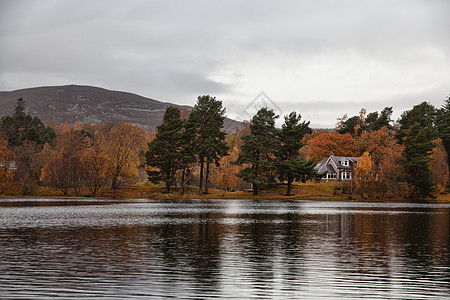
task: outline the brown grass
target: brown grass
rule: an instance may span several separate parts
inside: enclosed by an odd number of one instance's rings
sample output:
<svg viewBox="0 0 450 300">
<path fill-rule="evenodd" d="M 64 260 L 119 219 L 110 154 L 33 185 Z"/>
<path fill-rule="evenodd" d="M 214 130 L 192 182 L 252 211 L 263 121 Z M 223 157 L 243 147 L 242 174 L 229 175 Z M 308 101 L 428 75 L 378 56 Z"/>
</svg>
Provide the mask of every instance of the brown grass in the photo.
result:
<svg viewBox="0 0 450 300">
<path fill-rule="evenodd" d="M 262 200 L 314 200 L 337 201 L 352 201 L 407 202 L 411 200 L 404 198 L 392 199 L 374 199 L 364 200 L 360 198 L 351 199 L 348 194 L 342 194 L 342 183 L 338 182 L 331 182 L 315 183 L 310 182 L 306 183 L 297 183 L 293 185 L 293 196 L 285 196 L 286 190 L 286 185 L 279 185 L 275 188 L 271 190 L 263 190 L 256 196 L 250 191 L 225 192 L 219 189 L 210 189 L 209 195 L 198 195 L 198 187 L 192 187 L 185 188 L 185 195 L 181 196 L 178 188 L 172 188 L 172 192 L 169 194 L 164 193 L 165 188 L 161 186 L 137 186 L 133 185 L 121 186 L 115 190 L 106 187 L 102 189 L 95 196 L 91 195 L 87 189 L 82 189 L 81 197 L 109 198 L 114 199 L 239 199 Z M 68 197 L 72 198 L 77 196 L 71 189 L 67 195 L 64 195 L 61 191 L 46 187 L 38 187 L 30 197 L 48 197 L 53 198 Z M 17 186 L 8 191 L 7 195 L 10 197 L 22 197 L 20 189 Z M 450 203 L 450 194 L 439 195 L 437 199 L 435 199 L 431 202 Z"/>
</svg>

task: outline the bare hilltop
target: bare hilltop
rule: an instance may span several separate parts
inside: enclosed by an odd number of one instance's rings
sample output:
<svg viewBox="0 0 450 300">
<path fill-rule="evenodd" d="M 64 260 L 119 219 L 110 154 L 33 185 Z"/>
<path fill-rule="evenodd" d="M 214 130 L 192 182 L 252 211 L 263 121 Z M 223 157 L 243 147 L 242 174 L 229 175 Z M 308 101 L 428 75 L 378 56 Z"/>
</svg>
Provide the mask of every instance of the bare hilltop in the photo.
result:
<svg viewBox="0 0 450 300">
<path fill-rule="evenodd" d="M 183 111 L 191 111 L 193 107 L 166 102 L 156 100 L 128 92 L 114 91 L 92 86 L 68 85 L 63 86 L 52 86 L 28 88 L 12 91 L 0 91 L 0 116 L 11 115 L 14 111 L 15 106 L 18 98 L 22 98 L 26 101 L 27 113 L 39 117 L 43 122 L 54 121 L 61 123 L 69 123 L 80 122 L 96 124 L 100 124 L 110 122 L 125 122 L 137 125 L 147 129 L 154 129 L 161 123 L 165 110 L 167 106 L 174 106 L 178 107 Z M 230 119 L 225 119 L 225 127 L 227 131 L 232 131 L 240 127 L 241 123 Z"/>
</svg>

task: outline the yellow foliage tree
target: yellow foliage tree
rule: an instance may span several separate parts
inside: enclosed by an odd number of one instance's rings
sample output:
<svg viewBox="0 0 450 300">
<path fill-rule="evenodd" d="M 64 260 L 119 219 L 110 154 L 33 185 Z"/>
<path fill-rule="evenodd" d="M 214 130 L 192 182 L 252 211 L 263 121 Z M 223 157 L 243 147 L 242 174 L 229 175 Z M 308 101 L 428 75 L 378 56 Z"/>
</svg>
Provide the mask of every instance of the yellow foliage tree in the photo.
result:
<svg viewBox="0 0 450 300">
<path fill-rule="evenodd" d="M 104 159 L 106 160 L 106 171 L 111 181 L 111 188 L 116 189 L 120 183 L 120 179 L 134 179 L 138 177 L 138 167 L 143 165 L 144 157 L 144 153 L 146 149 L 146 132 L 142 129 L 134 125 L 127 123 L 123 123 L 113 124 L 109 123 L 104 125 L 98 134 L 99 135 L 98 139 Z"/>
<path fill-rule="evenodd" d="M 374 167 L 371 156 L 368 152 L 364 152 L 364 153 L 359 159 L 356 166 L 354 179 L 356 192 L 360 194 L 364 198 L 370 197 L 374 190 L 376 178 L 376 171 Z"/>
</svg>

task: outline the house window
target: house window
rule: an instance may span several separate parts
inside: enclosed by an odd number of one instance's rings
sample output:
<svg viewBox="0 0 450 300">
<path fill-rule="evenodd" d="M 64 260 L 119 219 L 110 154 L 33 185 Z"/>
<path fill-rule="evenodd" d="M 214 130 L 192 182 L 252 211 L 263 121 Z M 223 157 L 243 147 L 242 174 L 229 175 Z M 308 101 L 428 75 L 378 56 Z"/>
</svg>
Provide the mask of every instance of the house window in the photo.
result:
<svg viewBox="0 0 450 300">
<path fill-rule="evenodd" d="M 327 179 L 336 179 L 336 173 L 327 173 Z"/>
<path fill-rule="evenodd" d="M 348 166 L 349 165 L 349 161 L 348 160 L 345 160 L 341 161 L 341 164 L 344 166 Z"/>
<path fill-rule="evenodd" d="M 343 172 L 341 176 L 341 179 L 344 180 L 350 180 L 351 178 L 351 173 L 349 172 Z"/>
</svg>

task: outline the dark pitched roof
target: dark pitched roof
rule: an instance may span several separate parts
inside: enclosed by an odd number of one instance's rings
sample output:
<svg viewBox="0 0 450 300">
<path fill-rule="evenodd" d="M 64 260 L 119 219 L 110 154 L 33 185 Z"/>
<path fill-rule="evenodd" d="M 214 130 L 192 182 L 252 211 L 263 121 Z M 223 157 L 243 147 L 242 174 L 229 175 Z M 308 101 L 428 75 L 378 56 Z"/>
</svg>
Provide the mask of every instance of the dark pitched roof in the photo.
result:
<svg viewBox="0 0 450 300">
<path fill-rule="evenodd" d="M 357 162 L 359 158 L 357 157 L 342 157 L 333 156 L 329 157 L 326 157 L 321 160 L 314 168 L 316 172 L 321 173 L 328 171 L 328 173 L 334 173 L 337 171 L 332 167 L 329 165 L 333 164 L 338 169 L 351 169 L 353 164 Z M 345 161 L 349 161 L 348 165 L 344 165 L 343 162 Z"/>
</svg>

